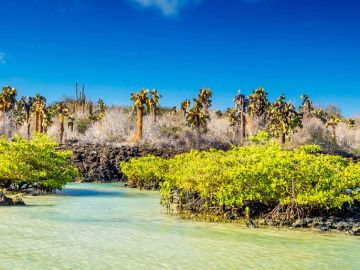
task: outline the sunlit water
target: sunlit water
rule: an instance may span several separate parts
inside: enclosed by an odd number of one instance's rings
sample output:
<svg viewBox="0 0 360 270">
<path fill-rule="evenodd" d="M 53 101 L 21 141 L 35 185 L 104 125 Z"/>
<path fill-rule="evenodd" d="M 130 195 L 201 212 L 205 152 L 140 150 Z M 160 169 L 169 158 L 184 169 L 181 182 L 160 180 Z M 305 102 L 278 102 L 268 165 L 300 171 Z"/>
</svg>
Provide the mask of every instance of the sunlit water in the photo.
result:
<svg viewBox="0 0 360 270">
<path fill-rule="evenodd" d="M 71 184 L 62 192 L 55 195 L 51 195 L 26 198 L 27 207 L 0 207 L 0 269 L 188 269 L 343 269 L 360 269 L 360 238 L 338 234 L 322 234 L 317 232 L 270 229 L 248 229 L 236 224 L 214 224 L 199 222 L 183 221 L 165 214 L 159 205 L 159 193 L 125 189 L 119 184 Z"/>
</svg>

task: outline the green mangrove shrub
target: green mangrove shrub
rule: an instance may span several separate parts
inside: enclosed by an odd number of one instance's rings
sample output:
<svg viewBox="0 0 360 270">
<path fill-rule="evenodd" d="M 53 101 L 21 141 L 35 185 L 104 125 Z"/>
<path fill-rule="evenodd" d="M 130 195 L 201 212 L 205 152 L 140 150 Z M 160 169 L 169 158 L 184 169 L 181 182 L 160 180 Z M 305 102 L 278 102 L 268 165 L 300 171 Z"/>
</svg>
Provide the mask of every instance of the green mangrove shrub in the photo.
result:
<svg viewBox="0 0 360 270">
<path fill-rule="evenodd" d="M 174 202 L 174 190 L 178 191 L 179 197 L 180 211 L 197 212 L 215 215 L 222 215 L 227 211 L 237 216 L 243 214 L 246 207 L 261 209 L 257 214 L 265 214 L 274 219 L 287 220 L 301 218 L 323 210 L 327 211 L 342 208 L 344 204 L 352 204 L 355 200 L 359 200 L 360 196 L 356 190 L 360 185 L 360 163 L 353 163 L 339 156 L 320 154 L 320 146 L 304 146 L 294 150 L 287 150 L 272 141 L 266 144 L 237 147 L 229 151 L 213 150 L 203 152 L 194 150 L 188 153 L 179 155 L 167 160 L 151 156 L 137 159 L 121 165 L 130 182 L 136 182 L 136 186 L 146 186 L 149 182 L 153 186 L 160 186 L 162 203 L 167 206 Z M 347 188 L 354 191 L 350 194 L 346 193 Z"/>
<path fill-rule="evenodd" d="M 165 174 L 167 173 L 167 161 L 161 158 L 153 156 L 146 156 L 148 157 L 136 158 L 132 159 L 128 162 L 122 162 L 120 165 L 122 172 L 126 175 L 128 179 L 128 183 L 130 187 L 134 187 L 148 189 L 155 189 L 159 188 L 159 184 L 164 181 Z"/>
<path fill-rule="evenodd" d="M 71 151 L 60 151 L 56 150 L 57 144 L 45 135 L 36 134 L 32 140 L 26 140 L 18 136 L 12 141 L 4 139 L 0 139 L 0 188 L 8 190 L 23 191 L 34 189 L 50 192 L 64 187 L 66 183 L 73 180 L 77 175 L 77 170 L 71 166 L 70 159 Z"/>
</svg>

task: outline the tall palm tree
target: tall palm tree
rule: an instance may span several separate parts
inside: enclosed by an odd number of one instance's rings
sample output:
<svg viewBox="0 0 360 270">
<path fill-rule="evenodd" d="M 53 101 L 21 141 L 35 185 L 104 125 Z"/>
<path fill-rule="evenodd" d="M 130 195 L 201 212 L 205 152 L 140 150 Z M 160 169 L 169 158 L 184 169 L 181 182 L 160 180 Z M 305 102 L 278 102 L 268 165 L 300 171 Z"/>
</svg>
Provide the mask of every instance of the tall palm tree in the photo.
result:
<svg viewBox="0 0 360 270">
<path fill-rule="evenodd" d="M 150 95 L 150 96 L 148 100 L 148 106 L 150 111 L 153 116 L 153 120 L 155 124 L 156 121 L 157 111 L 159 107 L 160 101 L 161 96 L 156 89 L 154 89 L 149 93 Z"/>
<path fill-rule="evenodd" d="M 38 132 L 43 133 L 43 126 L 42 124 L 43 120 L 44 110 L 46 107 L 46 98 L 38 94 L 33 98 L 33 108 L 35 112 L 35 131 Z"/>
<path fill-rule="evenodd" d="M 61 102 L 57 104 L 56 105 L 55 110 L 58 115 L 60 123 L 60 143 L 62 143 L 63 142 L 64 128 L 65 117 L 68 115 L 69 111 L 69 110 L 65 102 Z"/>
<path fill-rule="evenodd" d="M 148 89 L 143 89 L 135 93 L 131 93 L 131 99 L 133 103 L 133 106 L 137 113 L 137 120 L 138 124 L 136 140 L 137 142 L 142 139 L 143 129 L 143 118 L 145 110 L 145 107 L 148 103 L 148 99 L 149 99 L 148 95 L 149 91 Z"/>
<path fill-rule="evenodd" d="M 184 117 L 185 117 L 187 113 L 187 109 L 189 108 L 191 103 L 189 99 L 186 99 L 186 100 L 180 103 L 180 108 L 183 113 Z"/>
<path fill-rule="evenodd" d="M 293 132 L 298 128 L 302 128 L 302 114 L 297 112 L 294 107 L 290 101 L 286 102 L 285 99 L 285 95 L 283 94 L 269 107 L 268 111 L 268 115 L 269 119 L 268 126 L 269 130 L 276 136 L 280 136 L 283 144 L 286 142 L 286 136 Z"/>
<path fill-rule="evenodd" d="M 31 115 L 31 109 L 33 105 L 34 101 L 32 97 L 27 97 L 23 96 L 20 100 L 21 105 L 23 110 L 24 110 L 25 114 L 25 118 L 27 126 L 27 134 L 28 140 L 30 137 L 30 133 Z"/>
</svg>

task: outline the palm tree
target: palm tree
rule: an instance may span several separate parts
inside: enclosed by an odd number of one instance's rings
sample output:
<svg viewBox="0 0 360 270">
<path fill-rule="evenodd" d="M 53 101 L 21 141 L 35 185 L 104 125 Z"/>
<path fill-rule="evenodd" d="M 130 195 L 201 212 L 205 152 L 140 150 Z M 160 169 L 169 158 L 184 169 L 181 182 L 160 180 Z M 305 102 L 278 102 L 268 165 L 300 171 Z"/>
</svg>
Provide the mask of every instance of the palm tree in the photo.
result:
<svg viewBox="0 0 360 270">
<path fill-rule="evenodd" d="M 68 115 L 69 111 L 69 110 L 65 102 L 61 102 L 57 104 L 56 104 L 55 108 L 56 112 L 58 115 L 60 123 L 60 143 L 62 143 L 63 142 L 64 128 L 65 117 Z"/>
<path fill-rule="evenodd" d="M 44 110 L 46 107 L 46 98 L 38 94 L 34 97 L 33 102 L 33 107 L 35 111 L 35 131 L 38 132 L 42 133 L 43 131 L 43 124 L 42 126 Z"/>
<path fill-rule="evenodd" d="M 148 99 L 149 99 L 148 95 L 149 91 L 148 89 L 142 89 L 135 94 L 131 92 L 131 99 L 133 103 L 133 106 L 137 113 L 137 118 L 138 124 L 136 141 L 138 141 L 142 139 L 143 127 L 143 119 L 145 108 L 145 107 L 148 103 Z"/>
<path fill-rule="evenodd" d="M 25 118 L 27 126 L 27 132 L 28 140 L 30 137 L 30 133 L 31 115 L 31 109 L 33 105 L 34 101 L 32 97 L 27 97 L 23 96 L 20 100 L 21 105 L 23 110 L 24 110 L 25 114 Z"/>
<path fill-rule="evenodd" d="M 302 106 L 301 108 L 303 112 L 304 112 L 306 116 L 309 116 L 311 113 L 313 109 L 312 105 L 312 101 L 310 99 L 308 95 L 304 94 L 300 97 L 302 100 Z"/>
<path fill-rule="evenodd" d="M 295 131 L 297 128 L 302 127 L 302 114 L 297 112 L 294 107 L 290 101 L 285 102 L 285 95 L 283 94 L 269 107 L 268 112 L 269 121 L 268 126 L 269 130 L 276 136 L 281 137 L 281 142 L 284 144 L 286 140 L 286 136 Z"/>
<path fill-rule="evenodd" d="M 150 96 L 148 100 L 148 106 L 150 111 L 153 116 L 153 120 L 155 124 L 156 120 L 157 110 L 158 110 L 161 96 L 157 91 L 158 90 L 154 89 L 150 92 Z"/>
<path fill-rule="evenodd" d="M 189 108 L 191 103 L 189 99 L 186 99 L 186 100 L 180 103 L 180 108 L 183 113 L 184 117 L 185 117 L 187 113 L 187 109 Z"/>
</svg>

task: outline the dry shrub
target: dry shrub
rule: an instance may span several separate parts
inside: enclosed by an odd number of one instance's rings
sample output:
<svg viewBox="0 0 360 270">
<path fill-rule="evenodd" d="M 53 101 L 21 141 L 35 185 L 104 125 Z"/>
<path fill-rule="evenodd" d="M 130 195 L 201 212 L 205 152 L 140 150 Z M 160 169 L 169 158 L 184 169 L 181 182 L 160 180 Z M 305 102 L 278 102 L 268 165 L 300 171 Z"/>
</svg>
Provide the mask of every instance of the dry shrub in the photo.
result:
<svg viewBox="0 0 360 270">
<path fill-rule="evenodd" d="M 3 113 L 1 118 L 0 119 L 0 137 L 2 136 L 9 137 L 7 136 L 11 137 L 13 133 L 15 124 L 15 120 L 13 116 L 14 115 L 9 112 L 4 112 L 6 113 Z"/>
<path fill-rule="evenodd" d="M 263 117 L 253 116 L 248 116 L 246 121 L 246 125 L 247 135 L 250 136 L 254 136 L 259 132 L 265 129 L 265 122 Z"/>
<path fill-rule="evenodd" d="M 87 129 L 83 135 L 79 134 L 73 138 L 78 138 L 80 141 L 92 143 L 129 143 L 132 132 L 136 127 L 135 122 L 133 118 L 130 113 L 125 112 L 122 108 L 114 108 L 107 111 L 103 119 L 100 121 L 94 123 Z"/>
<path fill-rule="evenodd" d="M 339 146 L 342 147 L 348 148 L 354 150 L 359 148 L 360 144 L 360 130 L 357 126 L 357 128 L 351 128 L 345 123 L 339 123 L 336 128 L 335 133 L 336 131 L 336 141 Z"/>
<path fill-rule="evenodd" d="M 321 120 L 317 118 L 313 117 L 305 117 L 303 120 L 303 126 L 302 128 L 297 130 L 297 132 L 291 135 L 289 144 L 293 147 L 297 147 L 306 144 L 324 144 L 325 141 L 329 141 L 330 139 L 327 134 L 327 131 L 325 126 Z"/>
<path fill-rule="evenodd" d="M 184 117 L 181 112 L 174 114 L 169 114 L 167 113 L 161 116 L 156 123 L 153 122 L 151 116 L 146 116 L 144 119 L 144 130 L 142 143 L 151 145 L 157 147 L 171 147 L 180 150 L 188 150 L 193 148 L 198 149 L 204 149 L 212 147 L 217 148 L 227 148 L 233 141 L 232 134 L 230 131 L 229 123 L 226 118 L 219 118 L 215 116 L 214 112 L 210 112 L 211 119 L 208 124 L 207 132 L 199 134 L 196 130 L 186 126 L 186 122 Z"/>
</svg>

